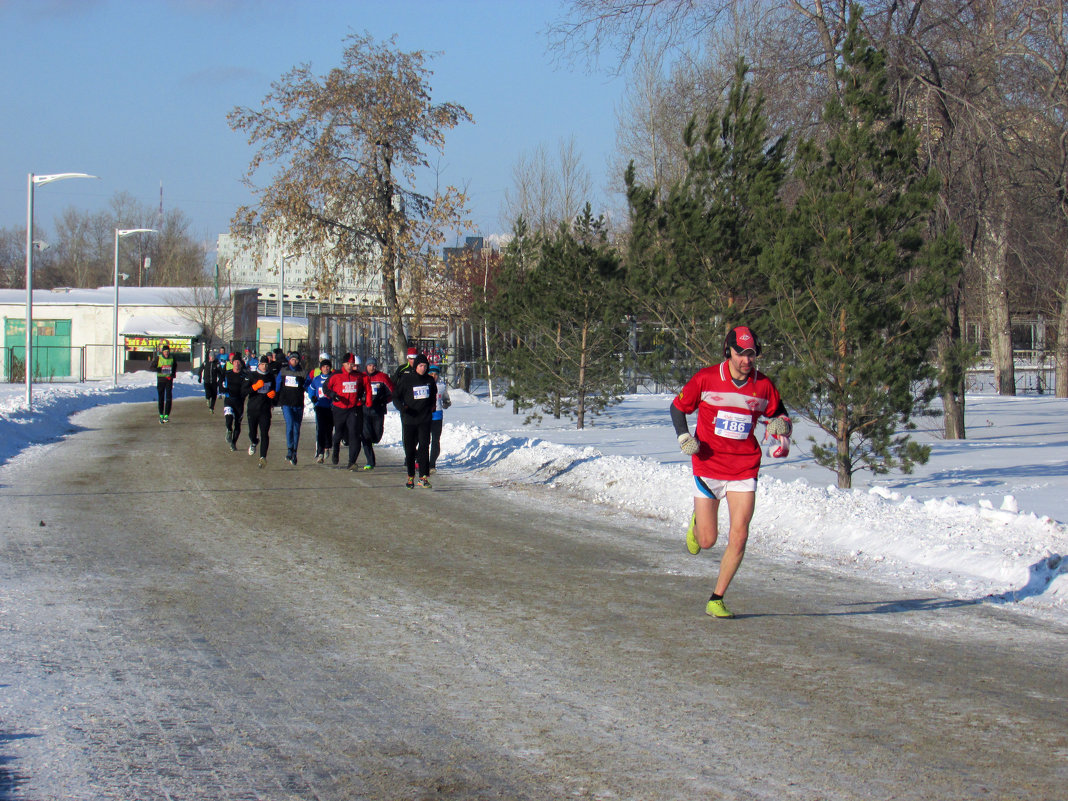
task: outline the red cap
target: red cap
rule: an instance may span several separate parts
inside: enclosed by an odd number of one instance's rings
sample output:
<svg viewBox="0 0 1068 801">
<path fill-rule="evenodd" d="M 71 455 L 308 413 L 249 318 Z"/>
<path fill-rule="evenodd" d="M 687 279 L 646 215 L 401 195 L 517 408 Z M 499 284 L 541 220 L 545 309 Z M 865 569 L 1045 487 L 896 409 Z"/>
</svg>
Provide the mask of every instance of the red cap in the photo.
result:
<svg viewBox="0 0 1068 801">
<path fill-rule="evenodd" d="M 739 326 L 731 330 L 727 337 L 727 346 L 739 352 L 752 351 L 755 355 L 758 350 L 755 338 L 749 328 L 744 326 Z"/>
<path fill-rule="evenodd" d="M 407 358 L 413 358 L 417 355 L 417 351 L 415 347 L 409 347 L 407 351 Z"/>
<path fill-rule="evenodd" d="M 343 363 L 353 363 L 355 360 L 354 354 L 350 353 L 346 353 L 343 358 Z"/>
</svg>

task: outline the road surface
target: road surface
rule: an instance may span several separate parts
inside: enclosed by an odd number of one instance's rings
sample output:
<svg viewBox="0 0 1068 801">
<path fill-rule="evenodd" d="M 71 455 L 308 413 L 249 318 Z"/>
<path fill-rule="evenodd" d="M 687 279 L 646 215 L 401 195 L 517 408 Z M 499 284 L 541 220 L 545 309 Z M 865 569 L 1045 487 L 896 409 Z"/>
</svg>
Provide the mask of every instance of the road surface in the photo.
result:
<svg viewBox="0 0 1068 801">
<path fill-rule="evenodd" d="M 0 468 L 0 799 L 664 799 L 1016 799 L 1063 801 L 1068 785 L 1068 630 L 986 604 L 913 597 L 901 590 L 750 553 L 730 593 L 738 619 L 720 622 L 702 614 L 720 550 L 690 558 L 683 545 L 652 534 L 654 523 L 571 501 L 548 490 L 493 486 L 488 479 L 437 474 L 434 491 L 406 490 L 395 452 L 383 451 L 373 473 L 284 464 L 284 428 L 278 416 L 266 470 L 225 446 L 221 419 L 190 400 L 176 402 L 171 424 L 159 426 L 153 404 L 100 407 L 74 418 L 83 429 L 63 442 L 34 449 Z M 313 422 L 306 422 L 302 450 L 310 453 Z"/>
</svg>

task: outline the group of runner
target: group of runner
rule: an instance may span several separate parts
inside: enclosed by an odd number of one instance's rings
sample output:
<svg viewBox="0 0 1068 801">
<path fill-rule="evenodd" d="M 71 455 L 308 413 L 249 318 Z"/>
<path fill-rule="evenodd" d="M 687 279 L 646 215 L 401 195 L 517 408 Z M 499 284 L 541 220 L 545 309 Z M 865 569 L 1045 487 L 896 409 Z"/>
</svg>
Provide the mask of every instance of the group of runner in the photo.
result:
<svg viewBox="0 0 1068 801">
<path fill-rule="evenodd" d="M 265 355 L 250 368 L 241 354 L 230 354 L 225 365 L 212 353 L 201 372 L 208 405 L 213 414 L 217 397 L 223 397 L 227 444 L 236 452 L 243 414 L 248 414 L 249 455 L 259 454 L 259 467 L 266 465 L 272 407 L 281 406 L 286 425 L 287 461 L 295 465 L 306 396 L 316 411 L 316 462 L 338 465 L 342 443 L 348 446 L 348 469 L 355 469 L 361 446 L 366 459 L 363 470 L 375 469 L 374 445 L 380 441 L 388 403 L 392 402 L 400 414 L 408 486 L 430 487 L 428 474 L 436 469 L 443 409 L 449 406 L 448 387 L 424 355 L 410 347 L 406 361 L 391 378 L 378 370 L 376 359 L 368 359 L 364 370 L 357 355 L 346 354 L 337 372 L 327 354 L 320 354 L 319 367 L 306 372 L 296 351 L 285 356 L 280 350 Z M 754 432 L 759 418 L 767 418 L 768 455 L 780 459 L 789 454 L 792 425 L 782 398 L 772 380 L 754 368 L 761 349 L 751 329 L 739 325 L 728 333 L 723 346 L 724 362 L 701 369 L 686 383 L 669 408 L 681 452 L 691 456 L 695 484 L 693 510 L 686 536 L 687 551 L 695 556 L 715 545 L 719 537 L 718 516 L 721 501 L 726 500 L 729 519 L 728 543 L 722 554 L 715 587 L 706 605 L 706 614 L 718 618 L 734 618 L 723 598 L 744 557 L 755 505 L 755 495 L 762 451 Z M 153 365 L 158 373 L 160 423 L 168 422 L 170 410 L 170 393 L 175 367 L 166 347 Z M 686 416 L 697 412 L 696 432 L 691 435 Z"/>
<path fill-rule="evenodd" d="M 377 359 L 368 357 L 365 365 L 355 353 L 345 353 L 336 371 L 329 353 L 320 353 L 317 367 L 306 369 L 298 352 L 285 353 L 278 348 L 257 358 L 247 348 L 244 353 L 210 353 L 198 373 L 204 387 L 206 403 L 212 415 L 221 398 L 226 431 L 225 439 L 231 452 L 237 452 L 244 422 L 246 426 L 249 456 L 258 456 L 259 467 L 265 467 L 269 449 L 273 408 L 281 408 L 286 430 L 286 462 L 296 467 L 301 430 L 306 404 L 315 412 L 315 463 L 341 467 L 341 447 L 347 448 L 346 469 L 374 470 L 376 465 L 374 446 L 381 441 L 390 403 L 400 412 L 408 488 L 421 487 L 431 488 L 429 474 L 436 471 L 444 411 L 451 403 L 447 385 L 438 365 L 430 365 L 425 355 L 410 347 L 405 361 L 392 377 L 379 370 Z M 365 458 L 362 468 L 357 464 L 361 450 Z"/>
</svg>

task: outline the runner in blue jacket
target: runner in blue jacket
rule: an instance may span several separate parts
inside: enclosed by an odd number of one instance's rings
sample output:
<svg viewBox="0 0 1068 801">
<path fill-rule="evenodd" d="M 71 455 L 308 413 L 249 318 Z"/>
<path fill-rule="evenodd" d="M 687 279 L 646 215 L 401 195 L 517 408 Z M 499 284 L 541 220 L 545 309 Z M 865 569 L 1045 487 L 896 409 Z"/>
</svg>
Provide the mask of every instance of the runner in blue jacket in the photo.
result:
<svg viewBox="0 0 1068 801">
<path fill-rule="evenodd" d="M 332 403 L 331 399 L 323 394 L 323 388 L 332 373 L 331 359 L 323 358 L 316 374 L 308 380 L 306 391 L 314 406 L 316 422 L 316 446 L 315 461 L 321 464 L 325 462 L 326 451 L 332 447 L 333 423 Z"/>
</svg>

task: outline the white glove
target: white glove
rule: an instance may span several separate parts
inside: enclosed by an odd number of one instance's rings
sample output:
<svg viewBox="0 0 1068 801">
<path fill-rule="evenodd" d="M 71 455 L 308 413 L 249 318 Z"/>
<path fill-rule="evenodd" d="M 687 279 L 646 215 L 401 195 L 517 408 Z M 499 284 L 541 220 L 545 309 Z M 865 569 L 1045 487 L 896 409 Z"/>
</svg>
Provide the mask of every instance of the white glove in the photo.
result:
<svg viewBox="0 0 1068 801">
<path fill-rule="evenodd" d="M 678 435 L 678 440 L 681 451 L 687 455 L 692 456 L 698 453 L 701 443 L 688 432 L 683 434 Z"/>
<path fill-rule="evenodd" d="M 774 458 L 784 458 L 789 455 L 790 443 L 790 437 L 781 435 L 772 435 L 772 440 L 767 449 L 768 456 Z"/>
<path fill-rule="evenodd" d="M 790 437 L 792 433 L 792 422 L 787 416 L 780 416 L 771 419 L 766 426 L 766 433 L 773 439 L 767 449 L 768 456 L 774 458 L 784 458 L 789 455 L 790 443 Z"/>
</svg>

